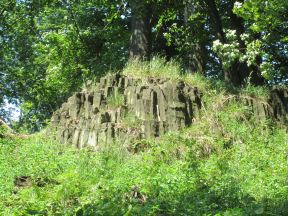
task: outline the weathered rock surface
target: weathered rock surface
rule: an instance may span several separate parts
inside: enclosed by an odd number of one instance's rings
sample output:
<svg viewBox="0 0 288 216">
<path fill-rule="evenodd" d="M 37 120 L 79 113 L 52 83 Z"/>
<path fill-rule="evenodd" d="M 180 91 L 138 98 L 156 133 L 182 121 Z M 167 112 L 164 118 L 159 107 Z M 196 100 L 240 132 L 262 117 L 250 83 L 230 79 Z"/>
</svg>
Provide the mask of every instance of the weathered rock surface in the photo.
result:
<svg viewBox="0 0 288 216">
<path fill-rule="evenodd" d="M 273 114 L 273 110 L 271 105 L 266 101 L 262 99 L 257 98 L 248 96 L 236 95 L 232 95 L 227 101 L 228 103 L 233 102 L 239 102 L 249 108 L 249 116 L 245 116 L 248 117 L 252 117 L 252 116 L 256 117 L 259 120 L 273 119 L 274 118 Z"/>
<path fill-rule="evenodd" d="M 274 88 L 270 93 L 269 99 L 268 102 L 272 108 L 273 118 L 285 125 L 288 126 L 288 88 L 286 87 L 277 87 L 279 88 Z"/>
<path fill-rule="evenodd" d="M 261 120 L 271 119 L 287 127 L 288 123 L 288 88 L 281 87 L 277 87 L 277 88 L 272 89 L 269 94 L 267 102 L 258 98 L 236 96 L 238 97 L 239 101 L 241 101 L 246 105 L 251 108 L 251 110 L 254 116 Z"/>
<path fill-rule="evenodd" d="M 169 131 L 175 131 L 192 124 L 194 118 L 198 117 L 201 106 L 201 95 L 197 88 L 186 84 L 181 81 L 173 81 L 169 79 L 145 78 L 146 79 L 132 78 L 117 74 L 118 75 L 111 75 L 101 78 L 100 82 L 93 88 L 75 94 L 67 100 L 69 101 L 63 104 L 61 109 L 56 112 L 52 118 L 52 127 L 56 129 L 57 135 L 60 139 L 62 143 L 68 143 L 80 148 L 89 146 L 95 150 L 101 145 L 111 143 L 116 140 L 123 142 L 127 142 L 136 139 L 158 137 Z"/>
<path fill-rule="evenodd" d="M 70 97 L 67 102 L 62 105 L 61 109 L 55 112 L 52 118 L 52 128 L 56 130 L 56 135 L 62 143 L 71 144 L 79 148 L 90 147 L 95 150 L 104 145 L 118 141 L 122 143 L 129 143 L 131 140 L 158 137 L 169 131 L 176 131 L 192 124 L 194 119 L 198 118 L 201 107 L 201 94 L 196 87 L 193 87 L 181 81 L 174 81 L 169 79 L 149 78 L 134 78 L 116 74 L 101 78 L 99 83 L 95 86 L 77 93 Z M 267 101 L 247 96 L 231 95 L 226 102 L 239 101 L 251 108 L 251 114 L 260 120 L 264 120 L 268 118 L 273 119 L 279 122 L 283 125 L 287 125 L 288 121 L 288 88 L 275 88 L 270 93 L 269 99 Z"/>
<path fill-rule="evenodd" d="M 227 98 L 225 102 L 229 103 L 232 102 L 239 102 L 243 104 L 249 108 L 251 112 L 250 111 L 251 116 L 249 117 L 253 116 L 260 120 L 265 120 L 269 119 L 279 123 L 282 125 L 287 126 L 288 124 L 288 88 L 286 87 L 276 87 L 271 90 L 269 94 L 268 99 L 265 100 L 260 98 L 248 96 L 249 95 L 231 95 Z"/>
</svg>

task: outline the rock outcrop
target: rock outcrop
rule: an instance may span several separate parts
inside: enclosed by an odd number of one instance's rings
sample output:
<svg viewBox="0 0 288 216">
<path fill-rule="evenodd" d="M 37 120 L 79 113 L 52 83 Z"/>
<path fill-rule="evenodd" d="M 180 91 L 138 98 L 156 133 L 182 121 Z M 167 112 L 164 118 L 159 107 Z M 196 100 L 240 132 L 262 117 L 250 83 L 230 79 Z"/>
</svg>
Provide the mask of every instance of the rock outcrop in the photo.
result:
<svg viewBox="0 0 288 216">
<path fill-rule="evenodd" d="M 266 101 L 265 100 L 253 97 L 240 95 L 232 95 L 227 101 L 228 103 L 233 102 L 239 102 L 249 108 L 249 115 L 245 117 L 249 117 L 249 118 L 253 116 L 257 118 L 256 119 L 260 120 L 273 119 L 273 110 L 271 105 Z"/>
<path fill-rule="evenodd" d="M 196 87 L 193 87 L 181 81 L 173 81 L 169 79 L 147 78 L 133 78 L 117 74 L 101 78 L 99 83 L 94 87 L 84 91 L 74 94 L 52 117 L 52 126 L 56 131 L 62 143 L 69 143 L 79 148 L 86 147 L 90 147 L 96 150 L 100 145 L 112 143 L 116 140 L 122 142 L 128 142 L 135 139 L 158 137 L 169 131 L 175 131 L 192 124 L 194 118 L 198 117 L 201 106 L 201 94 Z"/>
<path fill-rule="evenodd" d="M 187 126 L 190 126 L 199 115 L 202 103 L 201 100 L 202 95 L 197 88 L 189 85 L 182 81 L 176 81 L 171 79 L 149 78 L 135 78 L 117 74 L 113 74 L 101 78 L 99 83 L 94 86 L 73 95 L 59 110 L 55 112 L 52 118 L 52 128 L 56 130 L 56 135 L 62 143 L 71 144 L 79 148 L 88 147 L 96 150 L 101 146 L 118 141 L 122 143 L 127 143 L 133 140 L 158 137 L 169 131 L 176 131 Z M 241 102 L 251 108 L 251 114 L 260 120 L 273 119 L 284 125 L 288 123 L 288 88 L 275 88 L 270 93 L 269 99 L 266 101 L 253 97 L 236 95 L 232 95 L 227 99 L 227 103 L 235 101 Z"/>
<path fill-rule="evenodd" d="M 241 103 L 245 105 L 249 108 L 250 108 L 251 114 L 255 117 L 260 120 L 265 120 L 269 119 L 281 124 L 282 125 L 287 126 L 288 124 L 288 88 L 282 87 L 274 87 L 270 92 L 268 98 L 266 100 L 255 97 L 246 96 L 238 95 L 232 95 L 228 98 L 227 102 L 234 102 L 236 101 Z"/>
<path fill-rule="evenodd" d="M 288 88 L 286 87 L 278 87 L 271 90 L 268 102 L 270 105 L 272 109 L 273 117 L 275 119 L 279 122 L 287 126 L 288 124 Z"/>
<path fill-rule="evenodd" d="M 269 119 L 273 120 L 278 123 L 282 125 L 287 126 L 288 124 L 288 88 L 282 87 L 274 87 L 270 92 L 267 100 L 265 101 L 257 98 L 247 97 L 240 97 L 238 96 L 242 102 L 246 105 L 252 109 L 253 115 L 262 120 Z"/>
</svg>

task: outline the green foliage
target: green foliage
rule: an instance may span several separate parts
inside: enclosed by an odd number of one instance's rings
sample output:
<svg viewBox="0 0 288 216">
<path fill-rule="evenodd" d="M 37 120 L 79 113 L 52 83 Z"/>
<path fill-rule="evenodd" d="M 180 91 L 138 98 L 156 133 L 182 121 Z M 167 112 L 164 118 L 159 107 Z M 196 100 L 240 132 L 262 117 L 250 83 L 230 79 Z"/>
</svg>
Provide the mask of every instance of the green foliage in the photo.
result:
<svg viewBox="0 0 288 216">
<path fill-rule="evenodd" d="M 227 94 L 231 94 L 248 95 L 252 97 L 257 98 L 267 99 L 269 94 L 269 88 L 266 86 L 255 86 L 250 84 L 248 80 L 242 87 L 236 87 L 226 82 L 212 78 L 208 80 L 203 74 L 197 73 L 190 73 L 182 69 L 177 61 L 173 60 L 167 61 L 164 57 L 155 56 L 149 61 L 144 61 L 136 59 L 129 60 L 123 70 L 123 74 L 129 76 L 135 77 L 152 78 L 168 78 L 172 80 L 181 80 L 189 84 L 198 88 L 210 96 L 212 94 L 216 93 L 216 94 L 225 92 Z"/>
<path fill-rule="evenodd" d="M 196 86 L 200 89 L 204 91 L 210 89 L 214 86 L 211 81 L 204 77 L 204 75 L 199 73 L 190 73 L 189 71 L 185 71 L 176 60 L 170 59 L 172 60 L 168 61 L 163 57 L 158 56 L 154 56 L 150 61 L 145 61 L 138 59 L 130 59 L 126 65 L 123 69 L 123 74 L 128 76 L 144 78 L 167 78 L 173 80 L 180 80 L 184 81 L 189 84 L 196 87 Z"/>
<path fill-rule="evenodd" d="M 6 135 L 7 131 L 7 130 L 4 126 L 0 125 L 0 137 L 2 137 L 2 138 Z"/>
<path fill-rule="evenodd" d="M 153 77 L 166 78 L 170 78 L 175 79 L 180 78 L 181 72 L 181 68 L 179 64 L 174 60 L 167 61 L 164 57 L 155 56 L 149 61 L 143 61 L 139 59 L 130 59 L 126 65 L 123 70 L 123 74 L 138 77 Z"/>
<path fill-rule="evenodd" d="M 222 61 L 222 62 L 224 69 L 228 69 L 237 61 L 242 57 L 243 60 L 244 58 L 241 54 L 239 42 L 237 40 L 236 31 L 234 30 L 230 30 L 230 29 L 226 31 L 227 43 L 222 44 L 219 40 L 217 40 L 213 41 L 213 51 L 216 52 Z"/>
<path fill-rule="evenodd" d="M 240 62 L 259 69 L 261 73 L 270 83 L 287 82 L 287 1 L 272 0 L 226 1 L 208 1 L 190 0 L 178 2 L 174 1 L 150 0 L 144 1 L 151 11 L 149 27 L 149 53 L 157 56 L 148 61 L 132 59 L 127 62 L 129 38 L 133 11 L 130 6 L 133 1 L 107 0 L 68 1 L 46 0 L 35 1 L 29 0 L 19 1 L 1 0 L 0 5 L 0 117 L 8 118 L 3 109 L 5 99 L 21 107 L 21 118 L 18 124 L 19 130 L 35 131 L 41 129 L 51 115 L 70 94 L 78 89 L 88 79 L 97 79 L 108 71 L 117 71 L 126 65 L 122 74 L 138 77 L 155 77 L 181 80 L 205 90 L 202 117 L 190 127 L 178 133 L 171 133 L 159 139 L 139 141 L 128 149 L 120 143 L 105 147 L 100 151 L 78 150 L 61 145 L 43 134 L 36 134 L 28 139 L 6 136 L 7 129 L 0 125 L 0 215 L 7 215 L 256 215 L 288 215 L 287 166 L 288 137 L 286 129 L 282 129 L 269 122 L 257 121 L 249 108 L 239 102 L 228 102 L 232 93 L 267 98 L 267 89 L 250 85 L 249 80 L 240 88 L 220 81 L 215 77 L 221 77 L 223 71 Z M 107 102 L 113 108 L 121 106 L 125 100 L 121 94 L 114 92 Z M 197 71 L 213 78 L 209 80 L 199 74 L 187 74 L 183 69 L 196 59 L 198 66 L 191 71 Z M 135 129 L 139 124 L 139 120 L 128 113 L 122 123 Z M 219 30 L 215 32 L 215 17 L 211 16 L 211 11 L 220 15 Z M 207 2 L 216 3 L 216 8 L 211 8 Z M 223 39 L 219 38 L 219 31 L 223 31 Z M 232 14 L 237 15 L 233 25 Z M 178 59 L 181 65 L 174 60 L 166 61 L 173 58 Z M 161 59 L 158 54 L 165 56 Z"/>
<path fill-rule="evenodd" d="M 287 46 L 287 15 L 288 5 L 287 1 L 270 0 L 270 1 L 253 0 L 251 1 L 246 1 L 242 3 L 235 1 L 233 12 L 245 20 L 248 29 L 243 36 L 247 45 L 247 50 L 248 56 L 256 52 L 260 54 L 263 60 L 260 65 L 262 74 L 266 79 L 270 80 L 274 78 L 276 80 L 287 77 L 287 65 L 285 62 L 285 58 L 287 61 L 287 53 L 284 51 Z M 256 39 L 253 35 L 262 35 Z M 254 58 L 253 64 L 257 64 Z"/>
<path fill-rule="evenodd" d="M 189 84 L 198 88 L 204 92 L 205 91 L 209 89 L 211 89 L 211 82 L 202 75 L 204 74 L 196 73 L 185 73 L 179 78 Z"/>
<path fill-rule="evenodd" d="M 108 105 L 108 107 L 115 108 L 117 108 L 123 105 L 124 105 L 125 99 L 123 94 L 121 94 L 118 90 L 114 90 L 110 96 L 109 96 L 107 101 Z"/>
<path fill-rule="evenodd" d="M 0 215 L 7 215 L 126 215 L 258 215 L 286 215 L 288 211 L 287 204 L 288 193 L 287 188 L 287 162 L 288 138 L 286 129 L 281 129 L 272 124 L 255 119 L 247 106 L 238 102 L 227 103 L 227 95 L 211 92 L 210 96 L 206 98 L 205 109 L 200 119 L 194 122 L 191 127 L 176 133 L 170 133 L 159 139 L 145 140 L 141 141 L 127 149 L 119 143 L 105 147 L 96 153 L 85 149 L 79 150 L 58 144 L 54 139 L 48 139 L 44 134 L 37 134 L 25 140 L 15 138 L 11 139 L 0 139 L 0 193 Z M 138 148 L 133 152 L 130 148 Z"/>
<path fill-rule="evenodd" d="M 126 58 L 129 33 L 124 25 L 125 23 L 120 17 L 121 9 L 124 4 L 120 1 L 106 1 L 92 0 L 81 2 L 77 0 L 67 1 L 44 1 L 1 1 L 0 6 L 0 91 L 0 106 L 5 96 L 20 107 L 22 112 L 19 127 L 25 127 L 31 132 L 41 129 L 46 123 L 46 119 L 50 117 L 53 111 L 58 108 L 71 93 L 79 89 L 85 80 L 98 78 L 109 70 L 119 69 L 125 64 Z"/>
<path fill-rule="evenodd" d="M 269 89 L 267 87 L 259 86 L 255 86 L 248 84 L 244 86 L 243 87 L 240 91 L 241 94 L 243 95 L 247 95 L 251 96 L 255 98 L 260 98 L 266 100 L 268 99 L 269 93 Z"/>
<path fill-rule="evenodd" d="M 13 136 L 13 131 L 0 117 L 0 138 L 8 137 Z"/>
<path fill-rule="evenodd" d="M 21 118 L 18 124 L 18 128 L 22 127 L 31 132 L 39 130 L 44 126 L 51 115 L 72 93 L 79 90 L 85 81 L 98 79 L 109 71 L 116 71 L 122 69 L 127 62 L 124 73 L 129 74 L 177 78 L 182 72 L 179 67 L 215 78 L 222 77 L 223 71 L 240 62 L 254 69 L 272 83 L 285 83 L 287 79 L 287 24 L 286 20 L 287 8 L 287 2 L 274 0 L 269 1 L 253 0 L 244 2 L 216 0 L 208 1 L 191 0 L 179 1 L 147 0 L 144 5 L 148 8 L 151 16 L 147 31 L 148 36 L 147 46 L 151 55 L 147 59 L 154 55 L 161 55 L 168 59 L 177 59 L 179 63 L 167 63 L 163 60 L 157 59 L 138 66 L 137 72 L 133 67 L 138 64 L 136 59 L 127 63 L 129 48 L 129 39 L 132 31 L 133 7 L 138 1 L 106 0 L 93 0 L 81 1 L 77 0 L 63 1 L 52 0 L 26 1 L 15 1 L 1 0 L 0 9 L 0 117 L 9 119 L 9 113 L 4 112 L 4 98 L 21 108 Z M 219 31 L 224 33 L 223 39 L 219 38 L 211 11 L 220 16 Z M 211 8 L 206 2 L 215 3 L 216 8 Z M 245 79 L 250 78 L 244 73 Z"/>
</svg>

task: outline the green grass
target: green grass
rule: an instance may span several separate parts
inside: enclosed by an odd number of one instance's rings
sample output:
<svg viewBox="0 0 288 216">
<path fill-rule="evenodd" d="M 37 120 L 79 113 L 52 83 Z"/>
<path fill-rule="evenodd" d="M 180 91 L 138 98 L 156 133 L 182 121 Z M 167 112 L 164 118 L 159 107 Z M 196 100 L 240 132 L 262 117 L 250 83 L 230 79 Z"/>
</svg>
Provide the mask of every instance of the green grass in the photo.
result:
<svg viewBox="0 0 288 216">
<path fill-rule="evenodd" d="M 144 79 L 142 80 L 144 83 L 147 77 L 152 78 L 168 78 L 172 80 L 180 80 L 197 87 L 201 90 L 210 92 L 217 91 L 217 93 L 222 92 L 229 94 L 233 94 L 246 95 L 263 99 L 267 99 L 269 90 L 266 86 L 254 86 L 246 82 L 243 86 L 237 87 L 231 85 L 231 84 L 218 79 L 209 79 L 205 78 L 203 74 L 199 73 L 190 73 L 181 68 L 180 64 L 176 60 L 172 60 L 168 61 L 163 58 L 158 56 L 154 56 L 150 61 L 142 61 L 138 59 L 132 59 L 128 61 L 121 74 Z"/>
<path fill-rule="evenodd" d="M 113 92 L 108 98 L 108 102 L 107 100 L 108 106 L 108 107 L 113 108 L 117 108 L 123 105 L 124 105 L 125 99 L 124 100 L 124 95 L 120 93 L 117 91 L 113 91 Z"/>
<path fill-rule="evenodd" d="M 124 117 L 122 121 L 122 123 L 124 127 L 133 128 L 138 128 L 139 126 L 140 124 L 141 126 L 141 120 L 139 118 L 138 119 L 136 115 L 130 112 L 127 112 Z"/>
<path fill-rule="evenodd" d="M 200 74 L 180 75 L 180 68 L 172 63 L 166 64 L 164 60 L 155 58 L 152 62 L 129 62 L 123 73 L 137 76 L 168 77 L 182 80 L 205 91 L 202 114 L 190 127 L 178 132 L 169 133 L 159 139 L 144 140 L 129 144 L 114 143 L 97 152 L 93 152 L 86 149 L 79 150 L 59 144 L 52 138 L 46 137 L 44 133 L 36 134 L 27 139 L 20 139 L 15 136 L 0 138 L 0 215 L 120 215 L 230 215 L 288 215 L 288 201 L 287 163 L 288 141 L 287 129 L 280 128 L 268 121 L 261 121 L 252 116 L 252 109 L 239 102 L 227 102 L 232 93 L 248 96 L 261 97 L 268 90 L 249 86 L 241 89 L 230 88 L 225 82 L 205 80 Z M 117 93 L 110 98 L 109 105 L 116 108 L 122 104 L 123 100 Z M 122 123 L 135 128 L 138 122 L 133 115 L 127 115 Z"/>
<path fill-rule="evenodd" d="M 180 78 L 181 74 L 181 70 L 180 66 L 175 60 L 167 61 L 163 58 L 159 57 L 156 56 L 151 59 L 151 61 L 142 61 L 138 59 L 133 59 L 128 61 L 128 62 L 123 70 L 123 74 L 128 76 L 141 77 L 139 78 L 155 77 L 168 78 L 175 79 Z"/>
<path fill-rule="evenodd" d="M 244 120 L 243 116 L 250 112 L 248 108 L 241 104 L 236 103 L 218 106 L 212 103 L 207 105 L 205 114 L 189 128 L 177 133 L 170 133 L 160 139 L 139 141 L 137 148 L 144 148 L 136 151 L 128 151 L 120 144 L 110 146 L 100 152 L 92 152 L 84 149 L 78 150 L 60 145 L 52 139 L 47 139 L 42 133 L 25 140 L 15 139 L 0 139 L 0 215 L 133 215 L 257 215 L 287 215 L 288 211 L 287 163 L 288 135 L 284 130 L 270 124 L 252 119 Z M 24 185 L 16 186 L 15 182 L 21 175 L 29 178 Z"/>
</svg>

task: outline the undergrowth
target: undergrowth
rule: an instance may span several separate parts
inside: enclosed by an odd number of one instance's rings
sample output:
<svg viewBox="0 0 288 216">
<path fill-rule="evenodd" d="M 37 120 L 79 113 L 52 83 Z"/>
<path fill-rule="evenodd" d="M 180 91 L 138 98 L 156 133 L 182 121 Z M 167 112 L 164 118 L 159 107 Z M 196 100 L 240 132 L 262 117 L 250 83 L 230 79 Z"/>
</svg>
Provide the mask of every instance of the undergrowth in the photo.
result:
<svg viewBox="0 0 288 216">
<path fill-rule="evenodd" d="M 84 149 L 79 150 L 57 143 L 53 138 L 49 138 L 43 133 L 33 135 L 27 139 L 0 137 L 0 215 L 135 215 L 276 215 L 288 215 L 287 157 L 288 147 L 288 138 L 287 129 L 279 128 L 271 122 L 256 119 L 249 108 L 239 102 L 232 102 L 226 103 L 230 96 L 230 91 L 226 84 L 206 81 L 199 75 L 176 75 L 176 79 L 182 79 L 205 90 L 203 107 L 200 118 L 194 121 L 192 126 L 179 132 L 169 133 L 161 138 L 138 141 L 129 145 L 114 144 L 95 152 Z M 158 75 L 172 72 L 176 66 L 166 65 L 164 69 L 163 63 L 159 58 L 156 62 L 144 63 L 136 62 L 139 66 L 128 65 L 124 74 L 134 73 L 140 68 L 139 76 L 155 75 L 153 71 L 161 67 L 163 71 L 158 71 Z M 239 93 L 245 95 L 249 94 L 262 95 L 266 91 L 248 87 Z M 137 126 L 134 118 L 128 116 L 125 123 Z M 121 99 L 110 102 L 116 106 L 122 103 Z"/>
<path fill-rule="evenodd" d="M 84 149 L 78 150 L 57 143 L 52 139 L 47 139 L 42 133 L 25 140 L 16 139 L 0 139 L 0 152 L 0 215 L 7 215 L 258 215 L 287 215 L 288 211 L 287 162 L 288 142 L 288 136 L 284 129 L 278 128 L 271 123 L 263 122 L 252 118 L 245 119 L 246 114 L 251 111 L 245 106 L 238 103 L 223 104 L 219 98 L 218 103 L 207 103 L 206 113 L 190 127 L 177 133 L 170 133 L 160 139 L 139 141 L 136 145 L 131 144 L 129 151 L 120 145 L 113 145 L 98 152 L 92 152 Z M 132 152 L 131 148 L 139 148 Z"/>
<path fill-rule="evenodd" d="M 130 59 L 123 70 L 123 74 L 125 75 L 139 77 L 143 78 L 152 77 L 170 78 L 175 79 L 180 77 L 181 75 L 181 70 L 180 66 L 176 61 L 172 60 L 168 62 L 163 58 L 159 57 L 155 57 L 150 61 L 142 61 L 139 59 Z"/>
</svg>

